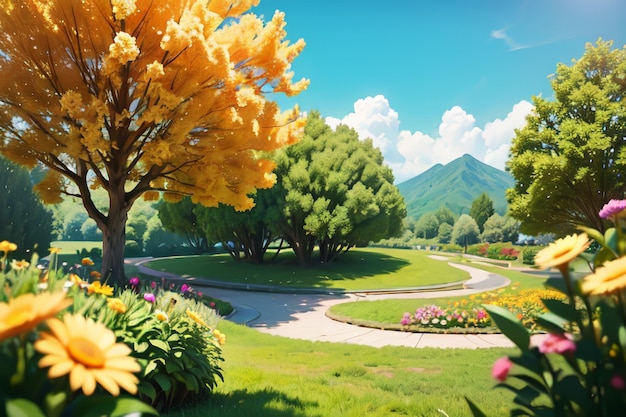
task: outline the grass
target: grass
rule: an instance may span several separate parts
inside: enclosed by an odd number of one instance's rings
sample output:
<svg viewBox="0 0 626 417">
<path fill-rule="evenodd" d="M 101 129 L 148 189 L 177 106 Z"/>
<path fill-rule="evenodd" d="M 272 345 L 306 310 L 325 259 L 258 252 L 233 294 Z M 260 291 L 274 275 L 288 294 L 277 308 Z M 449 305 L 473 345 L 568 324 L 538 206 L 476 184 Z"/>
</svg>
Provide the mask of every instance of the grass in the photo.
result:
<svg viewBox="0 0 626 417">
<path fill-rule="evenodd" d="M 331 264 L 321 264 L 305 267 L 298 266 L 293 255 L 289 253 L 281 253 L 275 261 L 262 264 L 250 264 L 233 261 L 230 256 L 225 254 L 159 259 L 148 262 L 146 266 L 152 269 L 215 280 L 240 282 L 250 284 L 303 288 L 358 290 L 368 290 L 390 288 L 403 288 L 452 283 L 469 279 L 467 272 L 448 266 L 447 263 L 431 259 L 426 252 L 411 250 L 374 248 L 359 248 L 344 254 Z"/>
<path fill-rule="evenodd" d="M 465 395 L 479 405 L 488 416 L 506 415 L 513 396 L 506 390 L 491 391 L 494 382 L 490 375 L 491 366 L 498 357 L 515 353 L 513 349 L 496 348 L 479 350 L 392 347 L 376 348 L 355 345 L 305 341 L 273 336 L 229 322 L 222 322 L 219 327 L 229 338 L 223 349 L 225 360 L 223 364 L 225 379 L 207 402 L 170 412 L 166 417 L 245 417 L 342 417 L 445 416 L 440 410 L 453 417 L 471 416 L 464 399 Z"/>
</svg>

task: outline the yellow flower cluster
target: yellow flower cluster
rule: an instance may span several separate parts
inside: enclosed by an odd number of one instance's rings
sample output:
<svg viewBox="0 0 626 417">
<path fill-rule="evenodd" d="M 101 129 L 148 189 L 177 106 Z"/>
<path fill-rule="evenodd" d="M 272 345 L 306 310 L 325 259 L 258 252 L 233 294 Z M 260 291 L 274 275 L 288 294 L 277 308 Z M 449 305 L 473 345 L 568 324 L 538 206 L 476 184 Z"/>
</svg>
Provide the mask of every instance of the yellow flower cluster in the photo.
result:
<svg viewBox="0 0 626 417">
<path fill-rule="evenodd" d="M 135 0 L 111 0 L 112 10 L 116 20 L 122 20 L 126 18 L 136 11 L 136 7 Z"/>
<path fill-rule="evenodd" d="M 124 65 L 128 62 L 136 59 L 140 52 L 140 51 L 136 44 L 136 38 L 125 32 L 121 31 L 116 34 L 114 41 L 109 48 L 109 58 L 118 62 L 119 64 Z"/>
</svg>

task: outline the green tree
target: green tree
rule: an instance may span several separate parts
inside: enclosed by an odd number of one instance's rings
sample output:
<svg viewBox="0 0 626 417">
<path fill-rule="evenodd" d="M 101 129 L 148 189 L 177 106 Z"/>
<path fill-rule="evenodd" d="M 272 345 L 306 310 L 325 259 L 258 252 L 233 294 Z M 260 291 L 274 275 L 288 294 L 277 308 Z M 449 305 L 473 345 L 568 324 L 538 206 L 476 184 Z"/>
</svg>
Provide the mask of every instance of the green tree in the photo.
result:
<svg viewBox="0 0 626 417">
<path fill-rule="evenodd" d="M 516 242 L 519 235 L 519 222 L 508 216 L 502 216 L 496 213 L 489 218 L 485 223 L 483 232 L 481 234 L 481 240 L 489 243 L 502 242 Z"/>
<path fill-rule="evenodd" d="M 429 239 L 436 237 L 438 233 L 439 227 L 439 221 L 435 213 L 429 212 L 421 216 L 416 223 L 415 228 L 415 235 L 420 238 Z"/>
<path fill-rule="evenodd" d="M 488 218 L 492 216 L 495 212 L 494 208 L 493 201 L 488 195 L 487 193 L 483 193 L 475 199 L 472 203 L 470 209 L 469 214 L 476 222 L 481 232 L 483 231 L 483 227 Z"/>
<path fill-rule="evenodd" d="M 393 184 L 393 176 L 390 169 L 383 165 L 382 153 L 373 146 L 371 140 L 361 141 L 354 130 L 340 124 L 334 132 L 324 122 L 318 112 L 311 112 L 308 117 L 304 136 L 299 143 L 277 152 L 275 157 L 278 180 L 277 185 L 270 191 L 274 197 L 277 205 L 284 208 L 281 215 L 271 222 L 276 234 L 284 237 L 296 254 L 298 261 L 302 264 L 310 263 L 315 244 L 319 245 L 321 263 L 331 261 L 336 255 L 353 247 L 400 234 L 402 230 L 402 221 L 406 214 L 405 204 L 397 188 Z"/>
<path fill-rule="evenodd" d="M 435 216 L 437 217 L 439 224 L 446 223 L 450 225 L 454 225 L 456 218 L 452 210 L 447 206 L 442 206 L 435 212 Z"/>
<path fill-rule="evenodd" d="M 477 223 L 472 217 L 466 214 L 462 214 L 458 219 L 455 224 L 452 231 L 451 239 L 453 243 L 460 245 L 464 247 L 464 253 L 467 253 L 467 246 L 478 242 L 478 238 L 480 233 Z"/>
<path fill-rule="evenodd" d="M 41 256 L 46 256 L 52 240 L 53 220 L 52 214 L 43 205 L 36 194 L 32 190 L 33 185 L 30 179 L 28 170 L 7 160 L 0 156 L 0 187 L 3 191 L 0 196 L 0 240 L 7 240 L 17 245 L 17 251 L 15 255 L 29 259 L 32 252 L 37 252 Z"/>
<path fill-rule="evenodd" d="M 515 187 L 507 191 L 510 215 L 521 222 L 521 232 L 532 235 L 551 232 L 560 235 L 572 232 L 580 224 L 602 230 L 606 227 L 598 217 L 599 210 L 611 199 L 622 199 L 626 190 L 624 173 L 626 169 L 626 80 L 626 49 L 612 49 L 613 42 L 599 39 L 595 45 L 587 44 L 583 58 L 573 61 L 572 65 L 559 64 L 551 81 L 555 101 L 549 101 L 541 97 L 533 97 L 535 109 L 527 118 L 527 126 L 517 131 L 511 147 L 508 168 L 515 179 Z"/>
<path fill-rule="evenodd" d="M 439 243 L 444 244 L 450 243 L 453 229 L 453 226 L 447 223 L 441 223 L 439 226 L 438 231 L 438 235 L 437 235 Z"/>
<path fill-rule="evenodd" d="M 158 216 L 164 229 L 187 239 L 190 245 L 201 250 L 208 249 L 209 242 L 203 229 L 199 224 L 195 209 L 198 206 L 192 202 L 190 197 L 187 196 L 177 202 L 172 202 L 162 201 L 158 203 L 157 208 Z"/>
</svg>

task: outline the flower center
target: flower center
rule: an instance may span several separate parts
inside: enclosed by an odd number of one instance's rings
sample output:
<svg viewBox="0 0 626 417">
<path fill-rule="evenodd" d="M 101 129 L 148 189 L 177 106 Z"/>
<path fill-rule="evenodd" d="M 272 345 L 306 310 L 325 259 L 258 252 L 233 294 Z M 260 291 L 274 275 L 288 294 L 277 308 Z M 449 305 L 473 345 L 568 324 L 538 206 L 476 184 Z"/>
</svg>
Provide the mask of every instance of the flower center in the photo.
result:
<svg viewBox="0 0 626 417">
<path fill-rule="evenodd" d="M 86 366 L 86 367 L 99 368 L 103 366 L 105 362 L 105 356 L 103 352 L 94 342 L 82 337 L 75 337 L 70 339 L 67 346 L 68 351 L 71 357 L 76 361 Z"/>
</svg>

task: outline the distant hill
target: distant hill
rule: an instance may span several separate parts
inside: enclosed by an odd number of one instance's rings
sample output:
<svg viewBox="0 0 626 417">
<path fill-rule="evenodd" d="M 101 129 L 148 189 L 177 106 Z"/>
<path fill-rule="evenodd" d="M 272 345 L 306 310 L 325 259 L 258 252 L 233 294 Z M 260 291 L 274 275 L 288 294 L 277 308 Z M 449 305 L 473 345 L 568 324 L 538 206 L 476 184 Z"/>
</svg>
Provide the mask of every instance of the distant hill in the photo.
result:
<svg viewBox="0 0 626 417">
<path fill-rule="evenodd" d="M 404 198 L 407 206 L 407 216 L 417 219 L 427 212 L 434 211 L 443 206 L 448 206 L 457 216 L 463 213 L 468 213 L 473 201 L 485 191 L 493 201 L 495 211 L 500 214 L 505 214 L 507 207 L 505 195 L 505 190 L 514 186 L 514 179 L 510 174 L 492 167 L 477 160 L 468 153 L 445 165 L 437 164 L 421 174 L 397 185 L 400 192 Z"/>
</svg>

